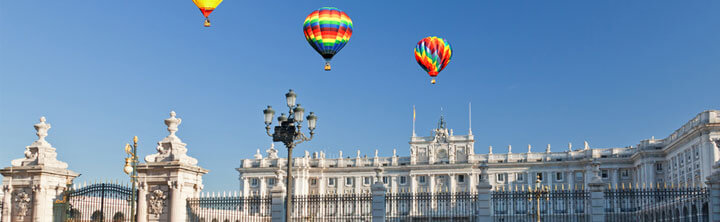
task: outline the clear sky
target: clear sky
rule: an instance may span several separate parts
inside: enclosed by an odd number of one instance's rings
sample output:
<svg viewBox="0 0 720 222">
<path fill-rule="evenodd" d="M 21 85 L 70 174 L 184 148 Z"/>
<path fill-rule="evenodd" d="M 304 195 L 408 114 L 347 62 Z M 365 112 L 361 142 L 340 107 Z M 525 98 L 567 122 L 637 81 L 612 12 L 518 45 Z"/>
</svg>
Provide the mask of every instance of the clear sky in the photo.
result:
<svg viewBox="0 0 720 222">
<path fill-rule="evenodd" d="M 443 108 L 449 126 L 458 134 L 468 133 L 468 102 L 472 102 L 476 153 L 485 153 L 491 144 L 499 154 L 510 144 L 523 151 L 531 143 L 538 152 L 551 143 L 554 151 L 565 151 L 568 141 L 580 146 L 585 139 L 594 147 L 626 147 L 652 136 L 663 138 L 702 111 L 719 108 L 720 52 L 720 1 L 423 1 L 224 1 L 212 15 L 213 28 L 202 28 L 203 17 L 191 1 L 1 1 L 0 6 L 0 167 L 10 166 L 10 160 L 22 157 L 24 148 L 36 139 L 32 126 L 44 115 L 52 125 L 47 140 L 57 148 L 59 160 L 68 162 L 71 169 L 83 174 L 78 180 L 114 179 L 127 180 L 122 172 L 124 144 L 139 135 L 142 157 L 155 151 L 156 143 L 168 134 L 163 121 L 173 109 L 183 121 L 177 134 L 188 145 L 189 153 L 211 172 L 205 176 L 206 190 L 236 190 L 238 174 L 234 170 L 243 158 L 251 158 L 256 149 L 266 150 L 272 140 L 265 135 L 261 110 L 271 104 L 278 112 L 284 112 L 284 93 L 292 87 L 299 95 L 298 102 L 319 116 L 316 140 L 299 145 L 296 152 L 324 150 L 334 157 L 339 149 L 352 156 L 357 148 L 370 157 L 376 148 L 386 157 L 397 147 L 399 155 L 408 155 L 413 105 L 417 107 L 417 134 L 429 135 Z M 333 72 L 323 72 L 323 59 L 304 41 L 301 26 L 307 13 L 322 6 L 335 6 L 347 12 L 354 22 L 354 33 L 348 45 L 333 59 Z M 416 63 L 411 52 L 416 42 L 429 34 L 444 37 L 454 45 L 453 59 L 434 85 Z"/>
</svg>

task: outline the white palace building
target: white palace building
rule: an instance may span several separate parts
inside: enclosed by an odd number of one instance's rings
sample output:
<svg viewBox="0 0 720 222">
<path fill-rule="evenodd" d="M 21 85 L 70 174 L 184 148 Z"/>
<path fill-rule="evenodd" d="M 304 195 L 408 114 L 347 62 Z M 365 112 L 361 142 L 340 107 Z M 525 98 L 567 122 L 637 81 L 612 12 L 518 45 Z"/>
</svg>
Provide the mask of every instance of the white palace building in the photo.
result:
<svg viewBox="0 0 720 222">
<path fill-rule="evenodd" d="M 541 183 L 555 189 L 585 189 L 592 176 L 592 162 L 599 162 L 601 178 L 612 186 L 654 187 L 705 186 L 706 177 L 711 174 L 712 165 L 720 158 L 720 154 L 713 141 L 720 138 L 720 110 L 710 110 L 701 113 L 663 139 L 647 139 L 634 146 L 619 148 L 592 148 L 586 143 L 579 149 L 574 149 L 570 144 L 565 152 L 551 152 L 549 144 L 544 150 L 531 150 L 530 146 L 520 152 L 512 153 L 512 147 L 508 147 L 509 153 L 493 153 L 491 146 L 488 154 L 475 154 L 474 149 L 474 137 L 471 129 L 468 135 L 454 135 L 452 129 L 447 129 L 442 117 L 432 135 L 424 137 L 413 134 L 409 142 L 410 156 L 397 156 L 395 149 L 391 157 L 379 157 L 376 149 L 374 157 L 361 156 L 359 150 L 354 157 L 344 158 L 341 150 L 338 158 L 327 158 L 324 152 L 305 153 L 304 157 L 295 157 L 293 166 L 294 194 L 323 194 L 368 193 L 376 175 L 376 169 L 382 168 L 381 179 L 390 192 L 474 192 L 480 176 L 479 164 L 487 163 L 490 184 L 496 189 L 523 189 L 536 183 L 536 178 L 540 179 Z M 279 158 L 275 147 L 269 147 L 265 156 L 258 152 L 253 159 L 244 159 L 237 170 L 240 175 L 240 188 L 244 195 L 266 195 L 277 182 L 287 162 L 286 158 Z"/>
</svg>

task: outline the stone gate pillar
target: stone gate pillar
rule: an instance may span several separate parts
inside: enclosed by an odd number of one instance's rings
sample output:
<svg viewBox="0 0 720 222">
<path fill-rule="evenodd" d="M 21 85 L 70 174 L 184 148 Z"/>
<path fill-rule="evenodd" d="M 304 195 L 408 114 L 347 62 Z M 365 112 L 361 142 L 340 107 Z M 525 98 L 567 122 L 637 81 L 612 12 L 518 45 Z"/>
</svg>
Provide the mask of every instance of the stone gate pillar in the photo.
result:
<svg viewBox="0 0 720 222">
<path fill-rule="evenodd" d="M 2 182 L 3 186 L 4 196 L 3 200 L 4 206 L 3 218 L 0 218 L 1 222 L 51 222 L 53 218 L 53 201 L 63 193 L 68 188 L 67 184 L 79 175 L 76 173 L 67 169 L 68 164 L 57 160 L 57 154 L 51 144 L 44 139 L 48 136 L 48 131 L 52 126 L 46 122 L 45 117 L 41 117 L 40 122 L 34 125 L 38 139 L 25 149 L 24 158 L 16 159 L 11 162 L 11 166 L 0 170 L 0 174 L 4 177 Z"/>
<path fill-rule="evenodd" d="M 711 222 L 720 222 L 720 160 L 713 165 L 713 173 L 708 177 L 706 182 L 709 193 L 708 203 L 709 211 L 709 218 Z M 720 149 L 720 138 L 711 140 L 714 145 L 713 149 Z"/>
<path fill-rule="evenodd" d="M 138 222 L 179 221 L 186 221 L 187 213 L 187 198 L 198 197 L 203 187 L 202 176 L 209 171 L 197 166 L 198 160 L 189 156 L 188 157 L 186 145 L 175 135 L 181 122 L 181 118 L 176 118 L 176 114 L 174 111 L 170 113 L 170 117 L 164 121 L 170 134 L 159 142 L 157 148 L 157 153 L 149 155 L 144 158 L 146 162 L 138 165 L 138 173 L 139 183 L 142 184 L 140 193 L 145 195 L 137 199 L 145 201 L 137 205 L 140 207 L 145 207 L 145 209 L 138 208 L 138 215 L 144 217 L 138 218 Z"/>
<path fill-rule="evenodd" d="M 591 222 L 605 222 L 605 203 L 604 190 L 607 185 L 603 182 L 599 174 L 600 172 L 599 167 L 600 163 L 595 159 L 592 163 L 593 175 L 591 180 L 588 184 L 589 189 L 590 193 L 590 208 L 589 210 Z"/>
<path fill-rule="evenodd" d="M 487 164 L 484 162 L 478 167 L 481 172 L 481 178 L 478 182 L 477 188 L 477 196 L 478 194 L 477 203 L 477 213 L 478 221 L 491 221 L 492 211 L 492 207 L 491 203 L 492 199 L 492 186 L 489 182 L 487 170 L 488 168 Z"/>
</svg>

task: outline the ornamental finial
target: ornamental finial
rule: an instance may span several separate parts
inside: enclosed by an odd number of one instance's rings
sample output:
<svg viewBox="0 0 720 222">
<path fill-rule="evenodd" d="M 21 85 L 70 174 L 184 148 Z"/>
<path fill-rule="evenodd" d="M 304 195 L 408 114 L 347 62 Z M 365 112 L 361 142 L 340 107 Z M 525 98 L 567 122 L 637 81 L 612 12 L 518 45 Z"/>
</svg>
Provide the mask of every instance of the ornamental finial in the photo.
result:
<svg viewBox="0 0 720 222">
<path fill-rule="evenodd" d="M 40 119 L 40 123 L 35 124 L 34 127 L 36 131 L 36 135 L 38 136 L 38 140 L 36 142 L 40 144 L 47 144 L 47 142 L 44 138 L 48 136 L 48 131 L 51 127 L 51 125 L 47 123 L 46 124 L 46 119 L 43 115 Z"/>
<path fill-rule="evenodd" d="M 168 128 L 167 129 L 170 133 L 169 137 L 177 138 L 178 137 L 174 134 L 178 131 L 178 126 L 181 124 L 182 120 L 183 119 L 177 118 L 176 117 L 176 113 L 173 111 L 171 111 L 170 114 L 170 118 L 164 120 L 164 121 Z"/>
</svg>

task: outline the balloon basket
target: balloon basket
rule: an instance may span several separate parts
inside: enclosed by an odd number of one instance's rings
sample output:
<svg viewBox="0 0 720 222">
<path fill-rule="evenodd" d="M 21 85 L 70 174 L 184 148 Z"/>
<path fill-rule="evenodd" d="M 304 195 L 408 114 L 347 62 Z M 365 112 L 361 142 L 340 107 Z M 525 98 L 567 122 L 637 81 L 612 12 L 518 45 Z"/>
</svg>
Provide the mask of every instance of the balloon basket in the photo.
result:
<svg viewBox="0 0 720 222">
<path fill-rule="evenodd" d="M 324 68 L 325 71 L 330 71 L 331 70 L 331 66 L 329 62 L 326 62 Z"/>
<path fill-rule="evenodd" d="M 208 20 L 210 19 L 206 19 L 204 23 L 204 27 L 210 27 L 211 25 L 210 21 Z"/>
<path fill-rule="evenodd" d="M 436 80 L 434 77 L 431 81 L 431 84 L 436 84 Z"/>
</svg>

